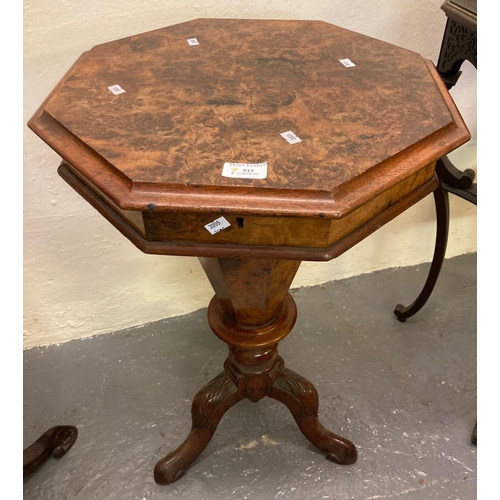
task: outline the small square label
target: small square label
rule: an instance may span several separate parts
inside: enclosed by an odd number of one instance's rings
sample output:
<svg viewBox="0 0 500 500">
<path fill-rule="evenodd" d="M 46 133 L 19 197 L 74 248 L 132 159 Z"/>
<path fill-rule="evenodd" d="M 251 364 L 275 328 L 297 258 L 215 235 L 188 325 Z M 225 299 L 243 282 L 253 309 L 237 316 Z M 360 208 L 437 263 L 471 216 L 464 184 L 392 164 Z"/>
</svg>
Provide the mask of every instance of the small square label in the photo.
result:
<svg viewBox="0 0 500 500">
<path fill-rule="evenodd" d="M 197 39 L 195 38 L 189 38 L 191 39 L 187 39 L 187 43 L 191 46 L 199 45 L 199 43 Z"/>
<path fill-rule="evenodd" d="M 291 131 L 287 131 L 280 134 L 283 138 L 287 140 L 290 144 L 294 144 L 300 142 L 302 142 L 300 138 L 297 136 Z"/>
<path fill-rule="evenodd" d="M 223 167 L 222 174 L 223 177 L 237 178 L 256 179 L 263 179 L 267 177 L 267 162 L 262 163 L 258 164 L 236 163 L 232 163 L 226 162 Z"/>
<path fill-rule="evenodd" d="M 338 61 L 346 67 L 353 67 L 356 65 L 349 59 L 343 59 Z"/>
<path fill-rule="evenodd" d="M 230 226 L 231 224 L 223 217 L 221 217 L 204 226 L 209 232 L 213 235 L 226 228 Z"/>
<path fill-rule="evenodd" d="M 119 95 L 117 94 L 125 93 L 125 90 L 123 89 L 118 85 L 115 85 L 107 87 L 114 95 Z"/>
</svg>

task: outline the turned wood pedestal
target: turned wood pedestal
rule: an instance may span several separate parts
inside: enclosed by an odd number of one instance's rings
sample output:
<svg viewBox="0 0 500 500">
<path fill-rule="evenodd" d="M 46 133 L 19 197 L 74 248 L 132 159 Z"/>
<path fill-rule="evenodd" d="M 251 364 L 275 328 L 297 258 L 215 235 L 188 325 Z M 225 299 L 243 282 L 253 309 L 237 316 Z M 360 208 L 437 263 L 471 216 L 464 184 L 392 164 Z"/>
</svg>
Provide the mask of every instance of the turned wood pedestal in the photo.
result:
<svg viewBox="0 0 500 500">
<path fill-rule="evenodd" d="M 357 456 L 356 448 L 350 441 L 335 434 L 324 427 L 318 420 L 318 393 L 312 383 L 284 366 L 284 361 L 278 354 L 278 344 L 293 328 L 297 313 L 295 303 L 288 290 L 301 261 L 200 258 L 201 263 L 216 292 L 208 308 L 208 321 L 215 334 L 229 346 L 229 355 L 224 364 L 224 371 L 202 388 L 194 398 L 192 406 L 192 428 L 186 440 L 175 450 L 158 462 L 154 471 L 155 481 L 160 484 L 169 484 L 180 478 L 188 467 L 204 449 L 212 437 L 220 420 L 226 411 L 244 398 L 256 402 L 266 396 L 276 399 L 287 406 L 304 436 L 326 454 L 326 458 L 336 463 L 345 465 L 355 463 Z"/>
<path fill-rule="evenodd" d="M 183 443 L 155 465 L 154 477 L 159 484 L 169 484 L 180 478 L 209 442 L 225 412 L 243 398 L 256 402 L 267 396 L 282 402 L 291 412 L 301 432 L 333 462 L 345 465 L 357 461 L 355 445 L 325 428 L 318 420 L 318 395 L 312 383 L 284 366 L 277 344 L 292 330 L 298 312 L 288 292 L 301 261 L 328 261 L 341 254 L 440 187 L 435 172 L 436 161 L 471 138 L 434 65 L 416 53 L 322 22 L 200 19 L 96 46 L 81 56 L 41 106 L 27 125 L 64 159 L 58 171 L 66 182 L 144 253 L 198 257 L 216 293 L 208 308 L 208 321 L 214 333 L 228 345 L 229 353 L 222 373 L 199 391 L 192 403 L 193 428 Z"/>
</svg>

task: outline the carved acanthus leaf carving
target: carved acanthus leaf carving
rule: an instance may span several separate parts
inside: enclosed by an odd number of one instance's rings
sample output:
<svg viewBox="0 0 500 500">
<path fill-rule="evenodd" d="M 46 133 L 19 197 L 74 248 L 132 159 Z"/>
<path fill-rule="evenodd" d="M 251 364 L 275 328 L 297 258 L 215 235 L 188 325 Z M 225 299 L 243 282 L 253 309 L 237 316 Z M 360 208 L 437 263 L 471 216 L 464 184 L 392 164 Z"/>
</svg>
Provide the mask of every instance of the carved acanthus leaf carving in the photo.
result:
<svg viewBox="0 0 500 500">
<path fill-rule="evenodd" d="M 200 428 L 206 426 L 210 426 L 214 431 L 220 418 L 218 410 L 219 405 L 227 400 L 236 393 L 238 389 L 226 373 L 222 372 L 199 391 L 194 398 L 192 405 L 192 415 L 193 427 Z"/>
<path fill-rule="evenodd" d="M 300 407 L 303 414 L 306 415 L 317 417 L 318 411 L 318 394 L 313 384 L 309 381 L 291 370 L 284 368 L 274 385 L 274 386 L 287 392 L 296 398 L 296 404 Z"/>
</svg>

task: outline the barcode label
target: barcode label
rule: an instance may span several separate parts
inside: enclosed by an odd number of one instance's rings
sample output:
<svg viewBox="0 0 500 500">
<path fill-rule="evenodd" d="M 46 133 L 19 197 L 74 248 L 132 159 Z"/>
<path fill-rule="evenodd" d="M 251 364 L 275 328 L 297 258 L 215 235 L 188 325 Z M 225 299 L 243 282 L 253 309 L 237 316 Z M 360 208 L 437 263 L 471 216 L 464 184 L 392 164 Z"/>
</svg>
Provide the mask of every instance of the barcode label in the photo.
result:
<svg viewBox="0 0 500 500">
<path fill-rule="evenodd" d="M 280 134 L 283 138 L 287 140 L 290 144 L 299 143 L 297 142 L 302 142 L 300 138 L 297 136 L 291 131 L 287 131 Z"/>
<path fill-rule="evenodd" d="M 231 225 L 224 217 L 221 217 L 204 226 L 212 235 L 215 234 Z"/>
<path fill-rule="evenodd" d="M 346 67 L 353 67 L 356 65 L 349 59 L 343 59 L 338 61 Z"/>
<path fill-rule="evenodd" d="M 117 94 L 125 93 L 125 90 L 123 89 L 118 85 L 115 85 L 107 87 L 114 95 L 119 95 Z"/>
</svg>

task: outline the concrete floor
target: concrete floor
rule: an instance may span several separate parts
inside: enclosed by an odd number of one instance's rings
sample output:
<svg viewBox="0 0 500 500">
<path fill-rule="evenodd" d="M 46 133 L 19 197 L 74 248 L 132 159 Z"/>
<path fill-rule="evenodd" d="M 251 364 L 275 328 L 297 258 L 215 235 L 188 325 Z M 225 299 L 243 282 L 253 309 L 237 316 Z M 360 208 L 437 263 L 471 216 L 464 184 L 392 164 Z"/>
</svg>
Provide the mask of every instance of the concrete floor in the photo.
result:
<svg viewBox="0 0 500 500">
<path fill-rule="evenodd" d="M 24 500 L 87 499 L 120 500 L 178 499 L 231 500 L 305 499 L 370 500 L 407 496 L 411 500 L 475 500 L 477 448 L 469 442 L 476 418 L 476 253 L 446 260 L 438 284 L 426 307 L 403 325 L 392 314 L 395 304 L 412 302 L 425 278 L 429 265 L 387 270 L 317 286 L 292 290 L 299 312 L 295 328 L 280 346 L 287 366 L 315 383 L 320 397 L 320 418 L 323 424 L 356 443 L 359 454 L 356 465 L 340 466 L 329 462 L 303 437 L 285 406 L 267 398 L 257 403 L 242 401 L 224 416 L 211 443 L 180 481 L 168 487 L 154 484 L 152 472 L 156 461 L 183 441 L 190 427 L 190 402 L 199 388 L 220 372 L 227 348 L 208 328 L 205 310 L 128 330 L 24 352 L 24 447 L 53 425 L 76 425 L 80 434 L 73 448 L 59 461 L 52 459 L 24 483 Z"/>
</svg>

